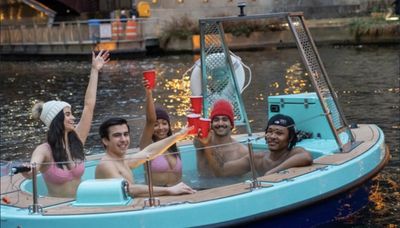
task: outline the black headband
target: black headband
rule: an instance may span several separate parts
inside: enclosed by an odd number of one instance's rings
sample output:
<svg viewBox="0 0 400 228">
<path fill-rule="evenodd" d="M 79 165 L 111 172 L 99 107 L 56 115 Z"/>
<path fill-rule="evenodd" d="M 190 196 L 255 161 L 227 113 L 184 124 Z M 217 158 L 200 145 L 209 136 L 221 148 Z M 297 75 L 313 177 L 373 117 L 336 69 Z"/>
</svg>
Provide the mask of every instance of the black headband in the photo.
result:
<svg viewBox="0 0 400 228">
<path fill-rule="evenodd" d="M 271 117 L 268 122 L 268 128 L 271 125 L 277 125 L 285 127 L 294 127 L 295 124 L 293 119 L 290 117 L 285 115 L 279 114 L 278 114 Z"/>
</svg>

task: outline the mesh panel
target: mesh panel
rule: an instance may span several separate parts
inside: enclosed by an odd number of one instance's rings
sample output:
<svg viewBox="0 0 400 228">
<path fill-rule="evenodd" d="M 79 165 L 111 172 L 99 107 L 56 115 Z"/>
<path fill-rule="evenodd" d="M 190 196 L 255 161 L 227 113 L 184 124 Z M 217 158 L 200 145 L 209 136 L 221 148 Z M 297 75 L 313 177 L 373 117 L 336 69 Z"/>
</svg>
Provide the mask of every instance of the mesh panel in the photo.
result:
<svg viewBox="0 0 400 228">
<path fill-rule="evenodd" d="M 230 53 L 227 47 L 223 45 L 222 37 L 224 33 L 218 23 L 213 23 L 211 22 L 202 24 L 205 44 L 204 51 L 204 58 L 206 65 L 205 69 L 207 80 L 206 91 L 203 91 L 206 101 L 205 103 L 208 114 L 214 102 L 219 99 L 225 99 L 230 101 L 234 107 L 235 123 L 237 125 L 243 125 L 246 121 L 243 114 L 245 107 L 241 108 L 239 98 L 239 93 L 236 89 L 233 78 L 235 73 L 225 53 Z"/>
<path fill-rule="evenodd" d="M 332 91 L 330 91 L 327 81 L 321 66 L 319 62 L 311 41 L 305 29 L 300 16 L 291 16 L 292 24 L 297 34 L 300 45 L 299 45 L 302 50 L 304 54 L 305 60 L 311 72 L 311 77 L 320 93 L 322 98 L 322 102 L 331 115 L 332 121 L 336 129 L 338 129 L 345 126 L 343 119 L 342 119 L 334 100 L 332 96 L 333 96 Z"/>
</svg>

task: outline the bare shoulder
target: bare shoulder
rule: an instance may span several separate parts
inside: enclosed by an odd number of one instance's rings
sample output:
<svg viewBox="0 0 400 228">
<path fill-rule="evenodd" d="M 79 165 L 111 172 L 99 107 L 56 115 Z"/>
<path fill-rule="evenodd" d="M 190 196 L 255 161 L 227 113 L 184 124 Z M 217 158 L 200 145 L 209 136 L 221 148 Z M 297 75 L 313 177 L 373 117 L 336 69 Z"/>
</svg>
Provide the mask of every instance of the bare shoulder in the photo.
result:
<svg viewBox="0 0 400 228">
<path fill-rule="evenodd" d="M 239 148 L 239 150 L 238 150 L 241 156 L 249 155 L 248 154 L 249 151 L 247 146 L 243 144 L 238 142 L 238 144 L 237 144 Z"/>
<path fill-rule="evenodd" d="M 302 147 L 294 147 L 291 152 L 293 154 L 309 154 L 309 151 L 308 151 Z"/>
<path fill-rule="evenodd" d="M 46 161 L 50 161 L 52 156 L 51 150 L 50 146 L 46 143 L 45 143 L 38 145 L 33 152 L 32 157 L 39 158 L 41 158 Z"/>
<path fill-rule="evenodd" d="M 294 157 L 295 156 L 301 158 L 301 160 L 306 162 L 306 164 L 311 164 L 313 162 L 313 158 L 310 152 L 305 149 L 301 147 L 296 147 L 292 149 L 290 157 Z"/>
<path fill-rule="evenodd" d="M 43 153 L 47 153 L 51 152 L 51 148 L 49 144 L 47 143 L 43 143 L 39 145 L 35 148 L 34 152 L 35 151 L 37 151 Z"/>
<path fill-rule="evenodd" d="M 102 159 L 96 167 L 96 169 L 95 174 L 96 178 L 109 178 L 113 176 L 113 171 L 115 168 L 112 162 L 108 162 Z"/>
</svg>

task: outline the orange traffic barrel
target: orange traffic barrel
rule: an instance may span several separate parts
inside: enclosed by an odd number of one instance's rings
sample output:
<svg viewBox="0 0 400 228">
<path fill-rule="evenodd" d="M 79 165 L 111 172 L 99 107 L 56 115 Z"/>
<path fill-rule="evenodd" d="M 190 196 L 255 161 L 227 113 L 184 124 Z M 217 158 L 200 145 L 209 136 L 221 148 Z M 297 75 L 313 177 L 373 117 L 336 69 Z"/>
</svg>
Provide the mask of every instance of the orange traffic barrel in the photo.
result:
<svg viewBox="0 0 400 228">
<path fill-rule="evenodd" d="M 112 22 L 112 40 L 121 40 L 124 34 L 123 26 L 122 22 L 118 21 L 120 20 L 115 20 L 117 21 Z"/>
<path fill-rule="evenodd" d="M 137 24 L 135 20 L 133 19 L 129 19 L 126 24 L 125 35 L 125 39 L 128 40 L 135 40 L 137 36 Z"/>
</svg>

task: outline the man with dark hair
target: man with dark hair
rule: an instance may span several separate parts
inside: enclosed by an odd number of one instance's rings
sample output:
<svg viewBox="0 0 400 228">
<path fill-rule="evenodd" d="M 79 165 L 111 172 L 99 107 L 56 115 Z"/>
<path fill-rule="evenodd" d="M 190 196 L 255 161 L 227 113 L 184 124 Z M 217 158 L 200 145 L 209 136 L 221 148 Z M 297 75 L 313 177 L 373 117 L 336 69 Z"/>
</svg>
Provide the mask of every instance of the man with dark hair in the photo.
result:
<svg viewBox="0 0 400 228">
<path fill-rule="evenodd" d="M 184 128 L 180 131 L 162 140 L 155 142 L 143 149 L 143 150 L 129 156 L 126 155 L 130 142 L 130 129 L 126 120 L 121 118 L 111 118 L 102 123 L 99 129 L 99 133 L 101 137 L 102 143 L 106 150 L 106 154 L 97 165 L 95 173 L 96 179 L 117 178 L 124 178 L 129 184 L 129 194 L 132 196 L 139 196 L 148 195 L 148 185 L 142 185 L 134 184 L 134 179 L 132 169 L 144 163 L 147 159 L 151 160 L 166 151 L 173 144 L 187 136 L 189 130 L 188 128 Z M 156 195 L 174 195 L 194 193 L 195 191 L 182 182 L 170 187 L 153 187 L 153 190 Z"/>
<path fill-rule="evenodd" d="M 302 147 L 295 147 L 297 140 L 295 129 L 295 124 L 292 118 L 288 116 L 280 114 L 278 114 L 270 118 L 265 133 L 265 139 L 269 149 L 264 153 L 254 153 L 254 159 L 255 167 L 259 175 L 265 175 L 273 173 L 293 167 L 307 166 L 312 164 L 312 155 Z M 212 159 L 213 157 L 208 155 L 209 163 L 213 170 L 219 170 L 220 176 L 228 176 L 241 175 L 250 171 L 250 160 L 248 155 L 239 159 L 220 164 L 216 159 Z"/>
</svg>

